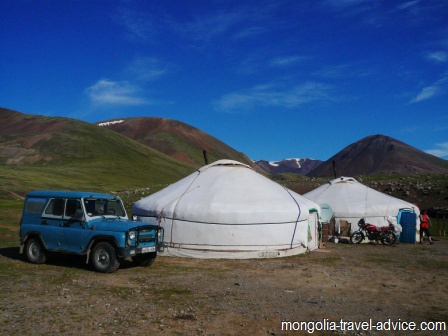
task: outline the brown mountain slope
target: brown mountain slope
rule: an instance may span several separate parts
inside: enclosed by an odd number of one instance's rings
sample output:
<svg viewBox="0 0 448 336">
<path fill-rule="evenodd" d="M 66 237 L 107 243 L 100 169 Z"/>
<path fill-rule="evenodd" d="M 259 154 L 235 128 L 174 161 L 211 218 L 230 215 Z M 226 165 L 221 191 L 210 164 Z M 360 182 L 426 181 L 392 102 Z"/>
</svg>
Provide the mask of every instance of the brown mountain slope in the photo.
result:
<svg viewBox="0 0 448 336">
<path fill-rule="evenodd" d="M 53 117 L 25 114 L 0 107 L 0 191 L 21 190 L 19 191 L 41 188 L 86 188 L 105 191 L 119 189 L 127 185 L 136 187 L 162 185 L 173 182 L 197 169 L 193 165 L 182 162 L 117 133 L 80 120 L 58 117 Z"/>
<path fill-rule="evenodd" d="M 194 127 L 182 122 L 166 118 L 146 117 L 138 117 L 134 118 L 124 118 L 105 121 L 96 124 L 114 131 L 143 144 L 182 161 L 199 166 L 204 165 L 204 160 L 203 151 L 206 150 L 208 159 L 210 163 L 220 159 L 230 159 L 240 161 L 255 167 L 255 164 L 244 154 L 235 150 L 216 138 Z"/>
<path fill-rule="evenodd" d="M 373 135 L 362 139 L 348 146 L 325 162 L 308 174 L 311 177 L 325 177 L 334 176 L 333 167 L 333 161 L 335 162 L 336 172 L 336 176 L 351 176 L 377 174 L 386 174 L 395 173 L 404 174 L 427 173 L 444 173 L 448 172 L 448 161 L 433 156 L 390 137 L 382 135 Z"/>
</svg>

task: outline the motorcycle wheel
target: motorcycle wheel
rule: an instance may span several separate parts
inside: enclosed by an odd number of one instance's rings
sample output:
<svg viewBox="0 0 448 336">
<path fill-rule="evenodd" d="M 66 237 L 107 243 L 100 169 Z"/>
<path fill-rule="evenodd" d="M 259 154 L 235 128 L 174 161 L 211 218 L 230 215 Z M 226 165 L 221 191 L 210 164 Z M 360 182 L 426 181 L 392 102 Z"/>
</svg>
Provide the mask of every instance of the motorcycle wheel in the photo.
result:
<svg viewBox="0 0 448 336">
<path fill-rule="evenodd" d="M 361 242 L 364 238 L 363 233 L 359 231 L 354 231 L 350 236 L 350 242 L 353 244 L 357 244 L 361 243 Z"/>
<path fill-rule="evenodd" d="M 391 232 L 386 232 L 381 240 L 381 242 L 383 245 L 387 245 L 391 246 L 395 244 L 397 240 L 397 237 L 395 233 L 390 231 Z"/>
</svg>

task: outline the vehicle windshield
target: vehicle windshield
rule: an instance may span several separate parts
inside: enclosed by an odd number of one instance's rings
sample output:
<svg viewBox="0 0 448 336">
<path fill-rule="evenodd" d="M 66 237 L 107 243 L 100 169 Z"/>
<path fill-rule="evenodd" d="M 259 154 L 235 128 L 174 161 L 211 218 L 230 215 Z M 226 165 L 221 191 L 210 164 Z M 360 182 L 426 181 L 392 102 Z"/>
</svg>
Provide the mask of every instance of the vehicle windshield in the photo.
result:
<svg viewBox="0 0 448 336">
<path fill-rule="evenodd" d="M 89 199 L 84 199 L 84 203 L 87 214 L 91 217 L 98 216 L 105 216 L 109 215 L 123 217 L 125 216 L 125 211 L 123 207 L 121 202 L 117 199 L 107 199 L 91 198 L 87 198 Z"/>
</svg>

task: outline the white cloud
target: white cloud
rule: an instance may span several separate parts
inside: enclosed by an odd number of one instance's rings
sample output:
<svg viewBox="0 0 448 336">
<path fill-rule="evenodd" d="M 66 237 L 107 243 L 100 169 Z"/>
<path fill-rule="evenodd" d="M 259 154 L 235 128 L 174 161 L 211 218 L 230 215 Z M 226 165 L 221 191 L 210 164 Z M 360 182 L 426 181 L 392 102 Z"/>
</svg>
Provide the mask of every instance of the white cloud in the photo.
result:
<svg viewBox="0 0 448 336">
<path fill-rule="evenodd" d="M 187 21 L 173 20 L 168 27 L 170 29 L 184 38 L 197 43 L 208 43 L 216 41 L 223 42 L 222 38 L 239 41 L 259 35 L 269 31 L 269 27 L 273 20 L 270 9 L 275 10 L 276 5 L 270 5 L 254 7 L 241 2 L 241 4 L 234 7 L 221 6 L 216 2 L 220 8 L 215 8 L 206 14 L 200 14 Z"/>
<path fill-rule="evenodd" d="M 231 12 L 227 13 L 217 13 L 213 15 L 206 16 L 198 18 L 192 21 L 186 22 L 181 24 L 173 22 L 171 26 L 173 28 L 179 33 L 194 40 L 210 41 L 218 36 L 228 32 L 231 28 L 243 20 L 241 13 L 237 12 Z"/>
<path fill-rule="evenodd" d="M 155 102 L 145 97 L 142 93 L 142 88 L 147 82 L 156 80 L 163 76 L 167 73 L 167 66 L 162 65 L 158 59 L 149 57 L 137 57 L 125 68 L 123 72 L 127 80 L 116 81 L 104 78 L 99 80 L 85 90 L 86 95 L 88 96 L 92 104 L 96 106 L 108 105 L 125 106 L 136 106 L 153 104 Z"/>
<path fill-rule="evenodd" d="M 406 9 L 410 8 L 416 5 L 421 1 L 419 0 L 415 0 L 413 1 L 409 1 L 402 4 L 398 6 L 397 5 L 397 9 L 403 10 Z"/>
<path fill-rule="evenodd" d="M 359 0 L 325 0 L 322 2 L 326 5 L 329 5 L 336 8 L 340 8 L 352 6 L 367 3 L 371 1 Z"/>
<path fill-rule="evenodd" d="M 440 148 L 427 150 L 425 152 L 432 155 L 443 158 L 448 158 L 448 142 L 444 142 L 446 143 L 442 143 L 436 144 L 437 147 L 441 147 Z"/>
<path fill-rule="evenodd" d="M 130 76 L 136 80 L 145 82 L 150 81 L 156 80 L 165 75 L 168 71 L 166 66 L 162 65 L 158 59 L 150 57 L 138 57 L 131 62 L 127 67 L 126 71 Z"/>
<path fill-rule="evenodd" d="M 448 61 L 448 56 L 446 52 L 441 52 L 433 52 L 428 54 L 427 57 L 430 61 L 434 61 L 438 63 L 443 63 Z"/>
<path fill-rule="evenodd" d="M 127 37 L 132 40 L 143 41 L 147 41 L 152 35 L 156 29 L 156 28 L 150 19 L 144 14 L 128 8 L 122 8 L 116 18 L 119 24 L 120 24 L 126 29 Z"/>
<path fill-rule="evenodd" d="M 270 62 L 271 66 L 276 67 L 285 67 L 290 66 L 302 61 L 307 58 L 305 56 L 295 55 L 293 56 L 279 57 L 275 58 Z"/>
<path fill-rule="evenodd" d="M 435 84 L 424 88 L 423 88 L 417 96 L 412 99 L 410 103 L 414 103 L 419 102 L 424 100 L 429 99 L 439 94 L 440 90 L 440 88 Z"/>
<path fill-rule="evenodd" d="M 363 22 L 369 25 L 378 25 L 378 22 L 383 20 L 384 13 L 380 9 L 377 0 L 323 0 L 322 3 L 323 8 L 327 10 L 334 11 L 340 16 L 344 17 L 349 18 L 359 17 Z"/>
<path fill-rule="evenodd" d="M 272 107 L 295 108 L 301 105 L 315 101 L 331 100 L 328 93 L 329 87 L 320 83 L 310 82 L 306 83 L 292 88 L 288 90 L 279 90 L 271 85 L 265 85 L 257 86 L 242 92 L 236 92 L 225 95 L 220 99 L 214 103 L 215 109 L 226 112 L 235 112 L 249 110 L 258 107 Z"/>
<path fill-rule="evenodd" d="M 331 66 L 327 66 L 318 71 L 317 70 L 314 74 L 323 78 L 339 78 L 344 77 L 351 76 L 355 75 L 354 70 L 353 70 L 351 65 L 345 64 L 341 65 Z"/>
<path fill-rule="evenodd" d="M 101 79 L 93 85 L 86 89 L 86 93 L 89 97 L 92 103 L 96 105 L 124 105 L 133 106 L 150 104 L 150 102 L 145 99 L 138 96 L 139 88 L 126 81 L 117 82 L 106 79 Z"/>
<path fill-rule="evenodd" d="M 268 30 L 264 27 L 256 26 L 250 26 L 252 27 L 245 28 L 235 34 L 231 39 L 238 40 L 254 37 L 253 36 L 259 35 L 267 31 Z"/>
<path fill-rule="evenodd" d="M 196 42 L 208 43 L 219 37 L 226 36 L 234 40 L 238 40 L 260 34 L 268 30 L 266 27 L 266 20 L 272 21 L 272 11 L 282 6 L 275 3 L 272 4 L 268 3 L 255 8 L 251 5 L 247 5 L 243 2 L 235 6 L 230 6 L 226 3 L 212 2 L 207 11 L 195 10 L 192 6 L 186 5 L 186 9 L 178 13 L 170 13 L 163 10 L 164 9 L 143 10 L 135 8 L 131 8 L 131 2 L 124 6 L 115 17 L 116 22 L 126 29 L 126 33 L 129 38 L 138 42 L 150 42 L 158 39 L 159 35 L 166 39 L 166 35 L 173 34 L 177 37 L 179 36 L 185 39 Z"/>
<path fill-rule="evenodd" d="M 409 102 L 411 103 L 415 103 L 435 97 L 445 92 L 446 92 L 446 87 L 448 83 L 448 74 L 447 72 L 444 76 L 437 81 L 431 85 L 424 88 Z"/>
</svg>

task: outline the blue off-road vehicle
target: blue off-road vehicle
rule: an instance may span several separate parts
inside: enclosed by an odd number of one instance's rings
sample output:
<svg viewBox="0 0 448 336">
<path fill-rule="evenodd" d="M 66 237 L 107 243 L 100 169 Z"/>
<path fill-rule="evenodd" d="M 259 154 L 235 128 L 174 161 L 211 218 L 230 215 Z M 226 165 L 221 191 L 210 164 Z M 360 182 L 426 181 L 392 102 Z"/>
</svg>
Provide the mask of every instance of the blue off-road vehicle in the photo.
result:
<svg viewBox="0 0 448 336">
<path fill-rule="evenodd" d="M 99 272 L 108 273 L 116 271 L 124 259 L 130 257 L 137 266 L 149 266 L 154 262 L 159 247 L 163 241 L 163 228 L 153 225 L 142 225 L 142 223 L 129 220 L 121 199 L 112 195 L 90 192 L 64 191 L 49 191 L 43 190 L 27 193 L 20 225 L 20 253 L 25 255 L 29 262 L 37 264 L 45 263 L 48 252 L 68 253 L 86 256 L 86 263 L 90 262 L 94 269 Z"/>
</svg>

